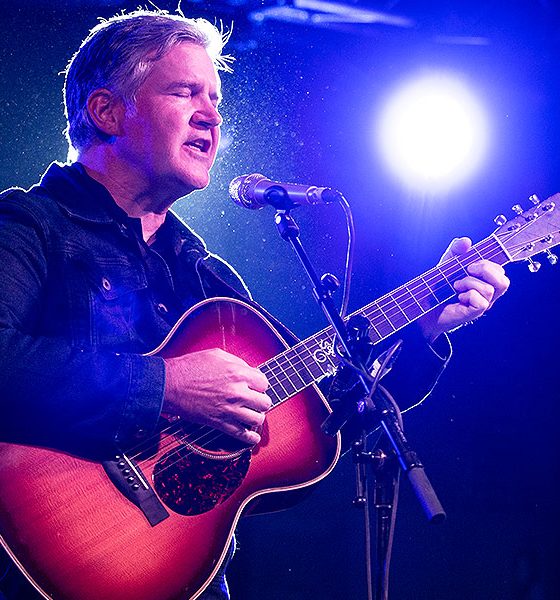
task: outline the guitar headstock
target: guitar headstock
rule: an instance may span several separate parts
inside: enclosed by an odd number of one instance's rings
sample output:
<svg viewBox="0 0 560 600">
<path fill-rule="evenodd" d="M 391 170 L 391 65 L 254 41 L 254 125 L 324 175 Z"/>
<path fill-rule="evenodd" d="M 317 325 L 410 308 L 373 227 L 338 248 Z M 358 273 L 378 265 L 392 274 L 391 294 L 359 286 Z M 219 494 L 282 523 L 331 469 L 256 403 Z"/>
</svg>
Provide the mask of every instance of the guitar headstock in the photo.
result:
<svg viewBox="0 0 560 600">
<path fill-rule="evenodd" d="M 528 260 L 530 271 L 537 271 L 541 264 L 531 258 L 543 251 L 552 265 L 558 263 L 558 257 L 549 250 L 560 244 L 560 194 L 556 194 L 543 201 L 539 201 L 536 196 L 531 196 L 532 207 L 524 211 L 519 204 L 512 207 L 517 216 L 508 221 L 503 215 L 496 217 L 495 222 L 499 227 L 494 233 L 507 252 L 512 262 L 524 260 Z"/>
</svg>

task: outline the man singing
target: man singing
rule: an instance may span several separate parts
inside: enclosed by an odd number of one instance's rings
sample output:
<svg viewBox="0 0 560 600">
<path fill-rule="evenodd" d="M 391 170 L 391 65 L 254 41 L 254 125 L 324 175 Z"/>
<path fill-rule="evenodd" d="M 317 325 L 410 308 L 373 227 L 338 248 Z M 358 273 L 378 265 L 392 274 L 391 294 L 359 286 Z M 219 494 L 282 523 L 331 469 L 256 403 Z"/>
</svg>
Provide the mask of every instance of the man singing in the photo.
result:
<svg viewBox="0 0 560 600">
<path fill-rule="evenodd" d="M 47 448 L 101 463 L 154 437 L 162 415 L 171 415 L 186 423 L 207 426 L 245 445 L 259 447 L 263 423 L 272 405 L 266 375 L 240 358 L 220 348 L 204 349 L 169 358 L 145 354 L 159 345 L 184 312 L 201 300 L 217 296 L 249 298 L 241 279 L 225 262 L 208 252 L 203 242 L 169 209 L 176 200 L 207 186 L 220 139 L 220 70 L 230 70 L 222 53 L 223 37 L 211 23 L 156 11 L 140 11 L 106 20 L 92 30 L 68 65 L 64 91 L 68 140 L 78 159 L 71 164 L 52 163 L 39 184 L 28 191 L 10 189 L 0 199 L 0 379 L 2 392 L 0 441 L 12 446 Z M 468 266 L 468 276 L 456 283 L 457 300 L 429 313 L 419 323 L 425 354 L 435 356 L 430 347 L 445 332 L 482 315 L 506 290 L 509 283 L 501 267 L 483 259 Z M 215 568 L 200 598 L 229 598 L 222 568 Z M 33 593 L 8 576 L 3 583 L 7 598 L 31 598 Z M 467 251 L 471 242 L 464 238 L 452 242 L 445 258 Z M 115 598 L 125 598 L 129 580 L 115 581 Z M 33 580 L 36 565 L 23 565 Z"/>
</svg>

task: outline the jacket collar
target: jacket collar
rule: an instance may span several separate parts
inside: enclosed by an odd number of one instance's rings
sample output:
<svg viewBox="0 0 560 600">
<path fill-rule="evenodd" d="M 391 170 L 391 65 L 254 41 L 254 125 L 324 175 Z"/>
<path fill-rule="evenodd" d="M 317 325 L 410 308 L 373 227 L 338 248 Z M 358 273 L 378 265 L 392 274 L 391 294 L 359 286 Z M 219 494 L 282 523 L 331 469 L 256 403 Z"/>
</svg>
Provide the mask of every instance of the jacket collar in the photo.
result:
<svg viewBox="0 0 560 600">
<path fill-rule="evenodd" d="M 79 220 L 101 224 L 122 223 L 139 220 L 130 218 L 116 203 L 106 188 L 88 175 L 84 167 L 80 163 L 64 164 L 54 162 L 48 167 L 39 184 L 33 191 L 40 193 L 46 191 L 68 215 Z M 170 209 L 161 228 L 161 236 L 171 241 L 176 255 L 183 250 L 190 251 L 195 251 L 203 256 L 207 256 L 208 252 L 203 240 Z"/>
<path fill-rule="evenodd" d="M 126 215 L 115 202 L 105 187 L 87 175 L 86 171 L 80 163 L 64 164 L 53 162 L 44 174 L 36 191 L 40 193 L 42 187 L 57 203 L 61 208 L 71 216 L 80 220 L 99 223 L 112 223 L 115 219 L 120 220 Z"/>
</svg>

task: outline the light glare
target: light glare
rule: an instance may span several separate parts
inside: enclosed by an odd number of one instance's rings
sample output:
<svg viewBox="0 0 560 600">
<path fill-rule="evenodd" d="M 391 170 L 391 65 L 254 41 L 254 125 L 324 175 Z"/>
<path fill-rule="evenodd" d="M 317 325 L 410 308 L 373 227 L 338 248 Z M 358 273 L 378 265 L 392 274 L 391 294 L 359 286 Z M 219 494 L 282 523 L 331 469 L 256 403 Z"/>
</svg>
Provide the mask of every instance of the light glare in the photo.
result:
<svg viewBox="0 0 560 600">
<path fill-rule="evenodd" d="M 446 75 L 429 75 L 405 85 L 390 99 L 381 115 L 379 140 L 382 154 L 393 172 L 410 186 L 428 191 L 440 191 L 464 181 L 480 163 L 487 145 L 487 126 L 481 107 L 461 82 Z"/>
</svg>

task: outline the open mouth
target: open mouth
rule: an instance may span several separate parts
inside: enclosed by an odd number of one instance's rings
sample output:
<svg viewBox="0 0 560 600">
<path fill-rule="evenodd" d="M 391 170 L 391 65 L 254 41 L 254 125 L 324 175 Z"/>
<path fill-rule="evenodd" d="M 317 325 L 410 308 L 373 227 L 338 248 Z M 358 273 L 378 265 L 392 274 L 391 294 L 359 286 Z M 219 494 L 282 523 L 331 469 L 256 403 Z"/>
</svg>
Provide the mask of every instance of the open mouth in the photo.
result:
<svg viewBox="0 0 560 600">
<path fill-rule="evenodd" d="M 200 138 L 198 139 L 192 140 L 186 143 L 185 145 L 194 150 L 203 154 L 207 154 L 209 152 L 211 145 L 211 141 L 204 139 Z"/>
</svg>

